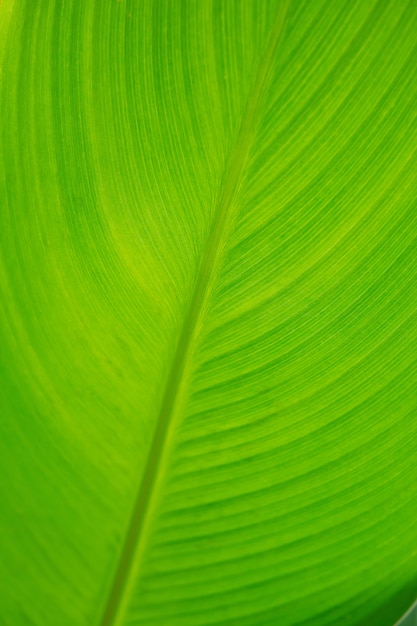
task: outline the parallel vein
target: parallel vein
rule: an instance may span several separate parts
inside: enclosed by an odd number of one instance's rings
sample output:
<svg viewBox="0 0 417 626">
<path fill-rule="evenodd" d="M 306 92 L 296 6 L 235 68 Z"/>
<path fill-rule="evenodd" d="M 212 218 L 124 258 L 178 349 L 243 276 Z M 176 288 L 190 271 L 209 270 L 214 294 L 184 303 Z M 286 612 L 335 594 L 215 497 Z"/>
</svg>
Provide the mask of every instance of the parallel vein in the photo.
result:
<svg viewBox="0 0 417 626">
<path fill-rule="evenodd" d="M 184 378 L 184 374 L 192 352 L 192 348 L 199 322 L 222 252 L 221 244 L 225 239 L 234 218 L 235 199 L 255 133 L 257 113 L 269 72 L 281 40 L 289 0 L 283 0 L 273 25 L 252 86 L 250 90 L 237 137 L 230 155 L 220 191 L 210 233 L 195 282 L 192 295 L 168 378 L 142 481 L 136 499 L 113 581 L 101 621 L 101 626 L 115 626 L 120 623 L 125 613 L 139 563 L 139 557 L 146 533 L 146 523 L 150 511 L 156 481 L 166 447 L 167 435 L 174 417 L 176 405 Z"/>
</svg>

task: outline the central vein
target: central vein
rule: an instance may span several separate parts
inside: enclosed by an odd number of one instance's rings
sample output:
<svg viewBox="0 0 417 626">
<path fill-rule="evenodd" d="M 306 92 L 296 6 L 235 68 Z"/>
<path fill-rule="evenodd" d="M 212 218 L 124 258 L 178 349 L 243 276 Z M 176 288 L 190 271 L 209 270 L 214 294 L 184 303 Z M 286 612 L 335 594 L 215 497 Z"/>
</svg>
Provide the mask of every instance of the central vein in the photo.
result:
<svg viewBox="0 0 417 626">
<path fill-rule="evenodd" d="M 170 371 L 160 409 L 143 476 L 134 505 L 110 591 L 101 621 L 99 626 L 118 626 L 124 616 L 139 565 L 139 560 L 146 534 L 145 530 L 151 509 L 155 486 L 167 446 L 168 434 L 175 415 L 175 410 L 186 368 L 192 355 L 192 348 L 199 322 L 222 252 L 221 242 L 225 239 L 234 220 L 236 205 L 235 200 L 253 141 L 255 132 L 257 113 L 271 67 L 282 35 L 285 16 L 289 0 L 283 0 L 274 23 L 254 81 L 248 97 L 238 134 L 228 162 L 213 219 L 213 223 L 202 258 L 189 306 Z"/>
</svg>

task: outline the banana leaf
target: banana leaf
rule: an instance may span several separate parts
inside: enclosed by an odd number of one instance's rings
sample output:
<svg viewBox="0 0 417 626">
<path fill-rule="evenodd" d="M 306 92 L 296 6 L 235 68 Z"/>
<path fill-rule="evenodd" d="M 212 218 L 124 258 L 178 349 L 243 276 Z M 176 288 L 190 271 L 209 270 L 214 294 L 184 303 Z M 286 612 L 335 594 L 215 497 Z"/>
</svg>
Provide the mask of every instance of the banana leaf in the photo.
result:
<svg viewBox="0 0 417 626">
<path fill-rule="evenodd" d="M 417 597 L 417 5 L 411 0 L 4 0 L 0 4 L 0 435 L 0 624 L 13 626 L 393 626 Z"/>
</svg>

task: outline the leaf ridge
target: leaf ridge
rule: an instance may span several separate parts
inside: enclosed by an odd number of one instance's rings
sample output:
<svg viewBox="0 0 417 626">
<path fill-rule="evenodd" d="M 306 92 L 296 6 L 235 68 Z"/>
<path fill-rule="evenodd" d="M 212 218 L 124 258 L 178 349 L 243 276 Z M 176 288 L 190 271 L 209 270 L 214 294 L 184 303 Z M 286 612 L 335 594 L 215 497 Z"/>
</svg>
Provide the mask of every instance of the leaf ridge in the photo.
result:
<svg viewBox="0 0 417 626">
<path fill-rule="evenodd" d="M 99 626 L 116 626 L 120 624 L 125 613 L 137 571 L 141 545 L 146 534 L 146 525 L 152 505 L 156 481 L 166 447 L 168 436 L 182 388 L 193 342 L 197 334 L 199 322 L 204 313 L 204 305 L 206 301 L 222 255 L 222 243 L 234 221 L 234 203 L 241 181 L 255 133 L 255 122 L 259 105 L 273 60 L 282 38 L 289 0 L 283 0 L 280 5 L 246 102 L 237 136 L 231 150 L 220 189 L 213 218 L 213 222 L 195 281 L 189 305 L 168 377 L 142 480 L 140 484 L 110 590 Z"/>
</svg>

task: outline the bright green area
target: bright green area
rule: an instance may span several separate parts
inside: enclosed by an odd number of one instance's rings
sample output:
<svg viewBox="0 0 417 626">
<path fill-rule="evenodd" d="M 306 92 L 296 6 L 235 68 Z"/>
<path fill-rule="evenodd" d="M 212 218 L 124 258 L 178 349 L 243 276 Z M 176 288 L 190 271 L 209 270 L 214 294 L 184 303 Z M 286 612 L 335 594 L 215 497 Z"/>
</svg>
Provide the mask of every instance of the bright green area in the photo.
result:
<svg viewBox="0 0 417 626">
<path fill-rule="evenodd" d="M 417 7 L 414 0 L 4 0 L 0 5 L 0 334 L 0 624 L 16 626 L 392 626 L 417 597 Z"/>
</svg>

